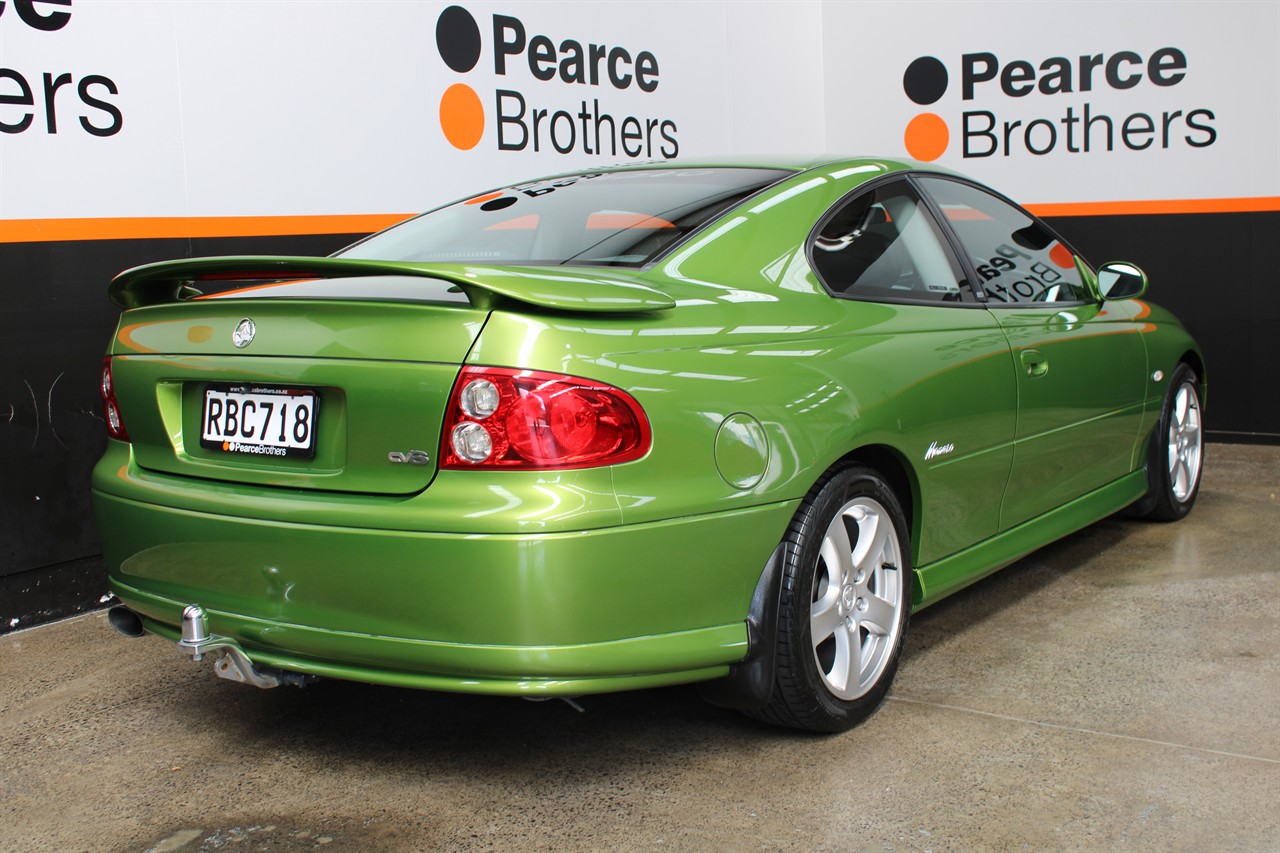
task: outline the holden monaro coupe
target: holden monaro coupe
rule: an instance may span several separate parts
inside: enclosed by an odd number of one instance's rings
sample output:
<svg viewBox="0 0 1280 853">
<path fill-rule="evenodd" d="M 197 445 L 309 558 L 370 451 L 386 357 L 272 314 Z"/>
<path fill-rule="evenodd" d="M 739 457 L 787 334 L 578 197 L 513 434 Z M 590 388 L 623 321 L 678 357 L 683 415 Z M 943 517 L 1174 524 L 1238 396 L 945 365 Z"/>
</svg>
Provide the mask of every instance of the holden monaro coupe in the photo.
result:
<svg viewBox="0 0 1280 853">
<path fill-rule="evenodd" d="M 1143 299 L 1147 277 L 1126 262 L 1092 266 L 1044 224 L 1002 196 L 950 172 L 902 160 L 858 159 L 839 162 L 641 165 L 561 175 L 479 194 L 382 231 L 330 257 L 227 257 L 172 261 L 130 269 L 111 282 L 110 297 L 125 309 L 101 370 L 108 448 L 92 479 L 119 630 L 165 636 L 227 678 L 266 687 L 324 677 L 442 690 L 544 698 L 702 681 L 707 699 L 785 726 L 840 731 L 868 715 L 889 690 L 911 613 L 1048 543 L 1122 509 L 1168 521 L 1188 513 L 1199 489 L 1205 371 L 1200 350 L 1174 317 Z"/>
</svg>

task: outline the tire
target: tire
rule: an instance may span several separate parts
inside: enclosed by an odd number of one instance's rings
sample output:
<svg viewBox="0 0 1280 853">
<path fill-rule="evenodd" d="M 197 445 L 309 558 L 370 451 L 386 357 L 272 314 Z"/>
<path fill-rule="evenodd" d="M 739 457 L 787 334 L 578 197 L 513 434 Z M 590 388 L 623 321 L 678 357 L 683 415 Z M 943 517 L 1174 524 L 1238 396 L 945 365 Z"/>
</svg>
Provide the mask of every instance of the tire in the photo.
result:
<svg viewBox="0 0 1280 853">
<path fill-rule="evenodd" d="M 1158 521 L 1180 520 L 1190 512 L 1198 494 L 1204 459 L 1202 424 L 1202 386 L 1196 373 L 1188 364 L 1180 363 L 1173 373 L 1149 451 L 1146 467 L 1149 493 L 1143 504 L 1142 517 Z"/>
<path fill-rule="evenodd" d="M 868 717 L 881 703 L 896 672 L 910 613 L 912 589 L 911 558 L 905 518 L 895 493 L 877 473 L 865 467 L 853 466 L 830 471 L 809 493 L 792 522 L 784 540 L 784 560 L 776 645 L 776 674 L 769 704 L 749 714 L 768 723 L 817 732 L 845 731 Z"/>
</svg>

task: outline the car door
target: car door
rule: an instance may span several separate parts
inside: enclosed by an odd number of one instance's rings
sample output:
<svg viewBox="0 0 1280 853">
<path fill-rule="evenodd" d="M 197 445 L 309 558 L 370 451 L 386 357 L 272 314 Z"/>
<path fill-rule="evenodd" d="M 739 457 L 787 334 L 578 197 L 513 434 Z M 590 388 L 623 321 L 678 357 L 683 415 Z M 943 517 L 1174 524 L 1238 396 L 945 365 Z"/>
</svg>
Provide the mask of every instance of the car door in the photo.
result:
<svg viewBox="0 0 1280 853">
<path fill-rule="evenodd" d="M 1141 422 L 1146 356 L 1140 323 L 1130 313 L 1096 301 L 1084 280 L 1085 264 L 1043 223 L 1004 199 L 962 181 L 939 177 L 918 178 L 961 243 L 987 297 L 987 303 L 1007 338 L 1012 350 L 1018 397 L 1013 463 L 1000 514 L 1000 530 L 1008 529 L 1119 478 L 1131 470 L 1134 445 Z"/>
</svg>

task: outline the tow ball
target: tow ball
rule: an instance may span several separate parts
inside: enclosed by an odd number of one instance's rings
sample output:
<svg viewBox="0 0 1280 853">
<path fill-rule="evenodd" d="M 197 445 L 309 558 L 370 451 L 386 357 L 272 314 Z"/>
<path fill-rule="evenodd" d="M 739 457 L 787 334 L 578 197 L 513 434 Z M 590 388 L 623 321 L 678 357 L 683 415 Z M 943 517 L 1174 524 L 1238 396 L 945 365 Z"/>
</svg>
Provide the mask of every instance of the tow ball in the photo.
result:
<svg viewBox="0 0 1280 853">
<path fill-rule="evenodd" d="M 315 680 L 314 676 L 257 666 L 244 653 L 235 641 L 229 638 L 210 634 L 207 625 L 207 618 L 203 608 L 197 605 L 188 605 L 182 612 L 180 650 L 197 662 L 202 661 L 207 653 L 213 657 L 215 673 L 218 677 L 264 689 L 274 688 L 283 685 L 304 686 Z"/>
</svg>

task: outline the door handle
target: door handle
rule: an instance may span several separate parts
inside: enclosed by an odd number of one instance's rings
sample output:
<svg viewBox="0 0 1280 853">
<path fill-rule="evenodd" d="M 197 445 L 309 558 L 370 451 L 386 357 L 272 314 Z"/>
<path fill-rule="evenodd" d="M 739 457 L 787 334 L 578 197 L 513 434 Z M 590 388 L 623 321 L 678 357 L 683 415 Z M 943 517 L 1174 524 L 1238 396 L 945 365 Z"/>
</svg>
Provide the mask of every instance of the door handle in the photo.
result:
<svg viewBox="0 0 1280 853">
<path fill-rule="evenodd" d="M 1047 359 L 1040 351 L 1033 349 L 1026 349 L 1020 352 L 1020 358 L 1028 376 L 1033 378 L 1043 376 L 1048 373 L 1049 367 Z"/>
</svg>

